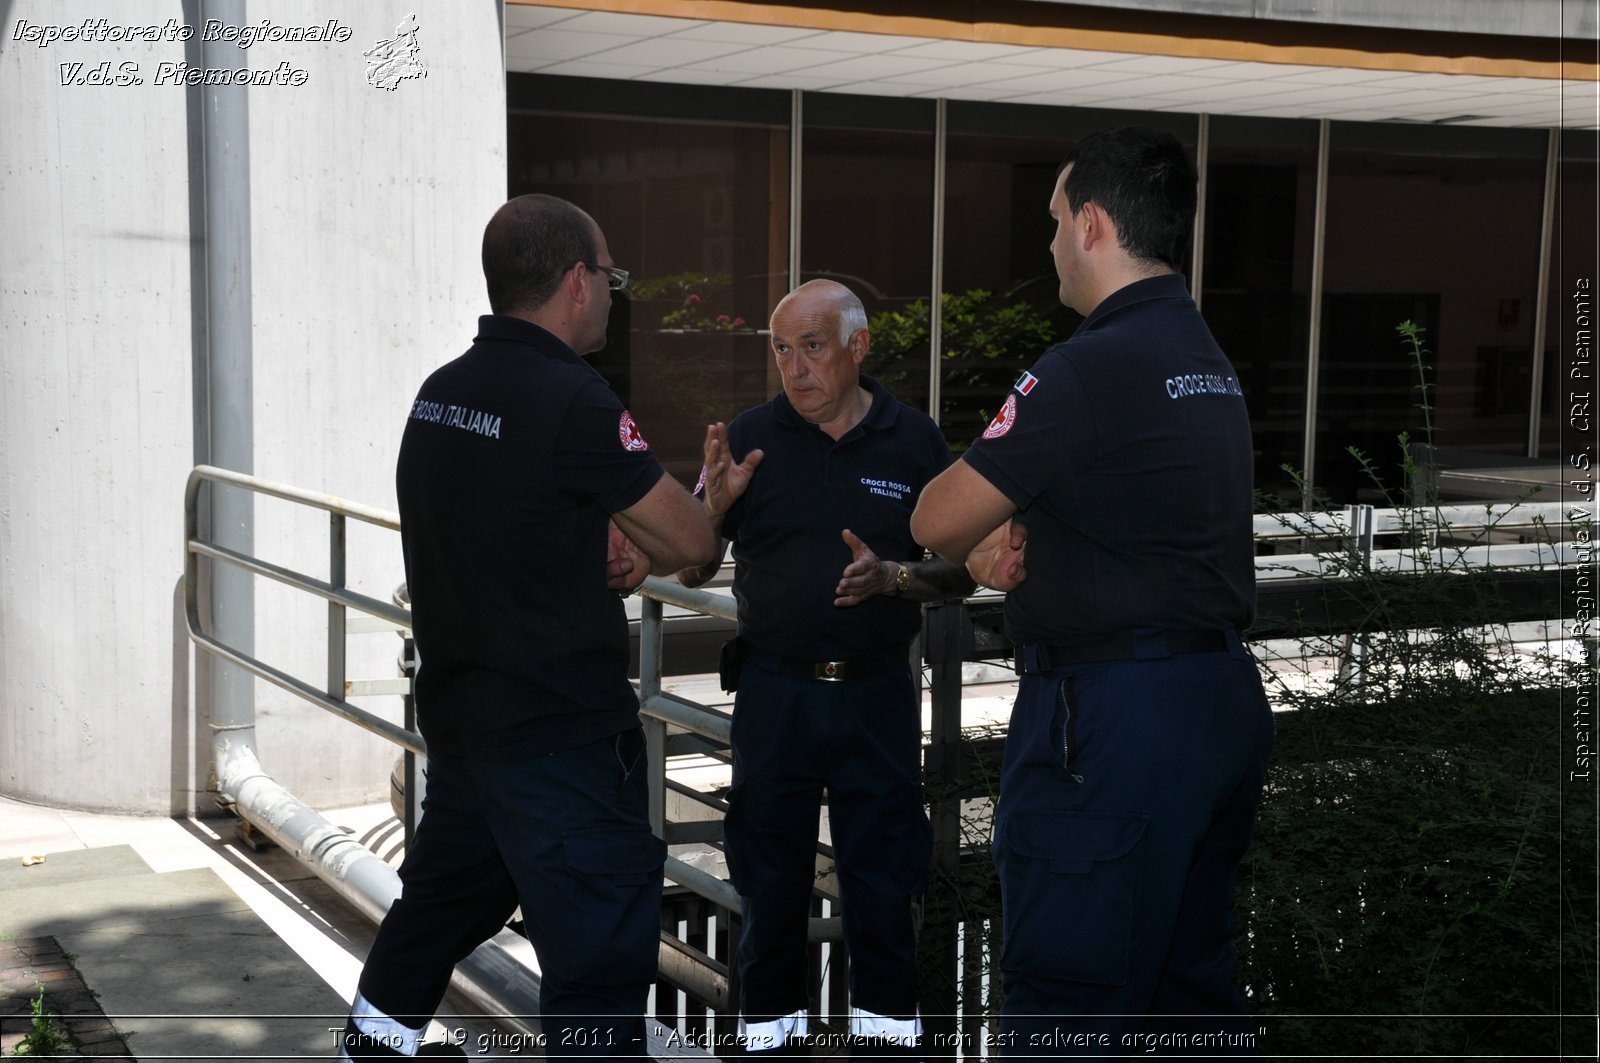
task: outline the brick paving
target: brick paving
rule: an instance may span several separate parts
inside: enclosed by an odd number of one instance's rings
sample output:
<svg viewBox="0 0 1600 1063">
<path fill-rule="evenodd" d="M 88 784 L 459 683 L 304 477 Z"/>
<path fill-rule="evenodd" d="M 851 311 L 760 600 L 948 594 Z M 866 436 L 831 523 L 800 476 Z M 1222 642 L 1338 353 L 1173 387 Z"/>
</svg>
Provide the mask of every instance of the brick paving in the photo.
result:
<svg viewBox="0 0 1600 1063">
<path fill-rule="evenodd" d="M 88 1060 L 110 1057 L 132 1059 L 130 1052 L 68 956 L 53 936 L 0 940 L 0 1057 L 10 1057 L 32 1028 L 32 1003 L 43 989 L 45 1013 L 57 1016 L 58 1027 L 65 1029 L 74 1046 L 70 1053 L 43 1058 L 62 1060 Z"/>
</svg>

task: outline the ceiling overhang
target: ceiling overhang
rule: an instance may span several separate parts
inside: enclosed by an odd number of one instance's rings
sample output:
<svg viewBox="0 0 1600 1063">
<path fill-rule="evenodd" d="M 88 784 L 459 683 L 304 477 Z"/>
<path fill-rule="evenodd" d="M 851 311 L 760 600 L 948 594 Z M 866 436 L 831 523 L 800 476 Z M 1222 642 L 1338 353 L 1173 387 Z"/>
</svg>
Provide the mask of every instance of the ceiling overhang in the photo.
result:
<svg viewBox="0 0 1600 1063">
<path fill-rule="evenodd" d="M 506 5 L 506 69 L 513 72 L 711 85 L 1250 116 L 1542 128 L 1600 129 L 1600 69 L 1594 42 L 1289 23 L 1018 0 L 919 3 L 913 16 L 903 3 L 863 0 L 849 10 L 802 3 L 771 4 L 738 0 L 514 0 Z"/>
</svg>

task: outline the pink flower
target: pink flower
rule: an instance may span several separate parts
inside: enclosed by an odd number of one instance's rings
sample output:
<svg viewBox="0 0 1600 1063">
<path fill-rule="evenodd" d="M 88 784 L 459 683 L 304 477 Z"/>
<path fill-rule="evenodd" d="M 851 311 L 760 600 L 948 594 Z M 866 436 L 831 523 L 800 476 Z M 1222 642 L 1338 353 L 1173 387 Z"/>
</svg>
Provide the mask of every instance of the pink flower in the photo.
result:
<svg viewBox="0 0 1600 1063">
<path fill-rule="evenodd" d="M 685 306 L 692 306 L 701 302 L 701 298 L 698 294 L 690 293 L 685 300 Z"/>
<path fill-rule="evenodd" d="M 726 325 L 730 323 L 730 317 L 726 314 L 718 314 L 715 319 L 716 323 Z"/>
<path fill-rule="evenodd" d="M 746 323 L 745 319 L 741 317 L 733 319 L 730 327 L 736 328 L 743 327 Z"/>
</svg>

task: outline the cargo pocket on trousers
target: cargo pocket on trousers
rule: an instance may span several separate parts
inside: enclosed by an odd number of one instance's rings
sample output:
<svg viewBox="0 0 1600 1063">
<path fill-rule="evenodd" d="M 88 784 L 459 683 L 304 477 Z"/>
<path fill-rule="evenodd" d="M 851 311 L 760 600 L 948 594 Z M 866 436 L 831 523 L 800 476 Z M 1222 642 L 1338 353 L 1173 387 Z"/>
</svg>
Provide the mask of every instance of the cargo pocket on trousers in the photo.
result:
<svg viewBox="0 0 1600 1063">
<path fill-rule="evenodd" d="M 655 978 L 662 870 L 666 851 L 665 844 L 644 828 L 603 828 L 564 833 L 563 846 L 571 880 L 558 926 L 550 931 L 561 959 L 546 961 L 559 971 L 559 983 L 596 986 L 645 985 Z"/>
<path fill-rule="evenodd" d="M 563 834 L 563 845 L 568 866 L 581 877 L 593 876 L 619 886 L 647 885 L 653 880 L 659 880 L 666 853 L 665 843 L 649 831 L 644 829 L 608 828 L 573 832 Z"/>
<path fill-rule="evenodd" d="M 1012 814 L 1006 819 L 996 847 L 1004 893 L 1004 942 L 1002 970 L 1101 985 L 1124 985 L 1129 979 L 1142 864 L 1141 840 L 1148 822 L 1144 815 L 1062 812 Z"/>
</svg>

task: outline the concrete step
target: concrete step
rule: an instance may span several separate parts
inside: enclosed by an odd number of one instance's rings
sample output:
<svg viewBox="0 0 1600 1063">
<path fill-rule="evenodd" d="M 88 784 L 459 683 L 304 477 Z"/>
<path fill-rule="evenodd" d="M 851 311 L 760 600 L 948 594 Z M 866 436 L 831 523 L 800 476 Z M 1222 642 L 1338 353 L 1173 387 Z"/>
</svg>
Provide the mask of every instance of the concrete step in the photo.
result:
<svg viewBox="0 0 1600 1063">
<path fill-rule="evenodd" d="M 43 862 L 25 866 L 22 857 L 6 860 L 0 864 L 0 891 L 48 887 L 153 872 L 150 867 L 131 846 L 117 845 L 93 849 L 70 850 L 45 854 Z M 0 919 L 4 918 L 4 910 L 13 907 L 8 902 L 0 911 Z"/>
</svg>

